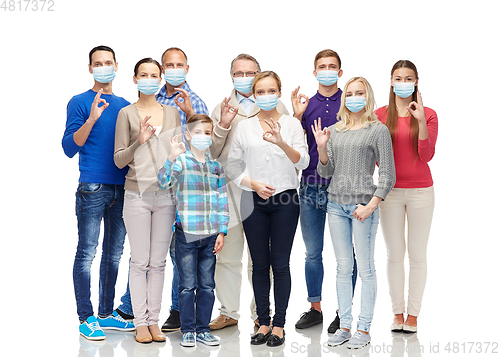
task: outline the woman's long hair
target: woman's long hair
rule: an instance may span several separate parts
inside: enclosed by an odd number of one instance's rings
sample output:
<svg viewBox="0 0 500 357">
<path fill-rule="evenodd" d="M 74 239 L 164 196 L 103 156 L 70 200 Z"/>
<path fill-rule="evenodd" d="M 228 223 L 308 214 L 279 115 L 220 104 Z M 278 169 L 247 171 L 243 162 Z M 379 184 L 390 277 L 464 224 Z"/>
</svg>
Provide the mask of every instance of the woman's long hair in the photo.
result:
<svg viewBox="0 0 500 357">
<path fill-rule="evenodd" d="M 341 99 L 341 105 L 337 115 L 338 122 L 335 125 L 337 132 L 342 132 L 347 131 L 354 125 L 354 121 L 351 117 L 351 112 L 346 108 L 345 104 L 346 92 L 349 85 L 354 82 L 357 81 L 361 82 L 364 86 L 366 91 L 366 105 L 365 107 L 366 111 L 361 118 L 361 124 L 364 129 L 373 123 L 380 123 L 374 111 L 375 102 L 372 87 L 366 79 L 362 77 L 352 77 L 346 84 L 343 91 Z"/>
<path fill-rule="evenodd" d="M 393 90 L 393 86 L 391 84 L 389 99 L 389 103 L 386 109 L 387 111 L 387 115 L 386 126 L 388 127 L 391 137 L 394 146 L 394 138 L 398 128 L 398 109 L 396 105 L 396 95 Z M 418 157 L 418 143 L 419 127 L 417 119 L 410 113 L 410 130 L 409 134 L 411 138 L 413 150 L 416 157 Z M 400 68 L 409 68 L 414 72 L 416 81 L 418 78 L 418 74 L 416 66 L 410 60 L 400 60 L 393 65 L 391 72 L 391 81 L 394 71 Z M 418 86 L 415 86 L 414 92 L 412 95 L 412 101 L 417 101 Z"/>
</svg>

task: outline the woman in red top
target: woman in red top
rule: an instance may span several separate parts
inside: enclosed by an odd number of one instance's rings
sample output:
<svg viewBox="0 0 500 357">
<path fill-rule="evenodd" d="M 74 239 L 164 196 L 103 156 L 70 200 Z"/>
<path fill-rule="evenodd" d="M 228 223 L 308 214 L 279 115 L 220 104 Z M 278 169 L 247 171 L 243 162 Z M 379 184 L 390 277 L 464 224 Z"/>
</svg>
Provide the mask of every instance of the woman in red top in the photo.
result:
<svg viewBox="0 0 500 357">
<path fill-rule="evenodd" d="M 423 106 L 421 94 L 418 90 L 418 73 L 414 64 L 406 60 L 400 60 L 393 67 L 391 73 L 391 89 L 388 105 L 375 111 L 378 117 L 388 128 L 391 134 L 396 168 L 396 183 L 394 188 L 380 206 L 380 220 L 388 254 L 387 271 L 394 316 L 394 322 L 390 329 L 394 331 L 417 332 L 417 317 L 420 311 L 427 273 L 426 252 L 434 206 L 434 195 L 433 182 L 428 163 L 434 155 L 438 129 L 438 121 L 435 111 Z M 410 265 L 407 316 L 404 320 L 405 306 L 404 290 L 405 282 L 404 260 L 407 247 Z M 405 237 L 405 226 L 407 222 L 407 237 Z"/>
</svg>

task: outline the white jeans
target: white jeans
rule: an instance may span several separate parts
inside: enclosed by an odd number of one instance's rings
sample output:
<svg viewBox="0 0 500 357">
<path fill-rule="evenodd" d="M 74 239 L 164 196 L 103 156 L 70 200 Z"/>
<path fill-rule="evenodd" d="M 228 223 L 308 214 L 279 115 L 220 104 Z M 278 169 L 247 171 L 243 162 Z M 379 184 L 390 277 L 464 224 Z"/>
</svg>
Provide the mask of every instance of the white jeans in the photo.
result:
<svg viewBox="0 0 500 357">
<path fill-rule="evenodd" d="M 394 188 L 380 205 L 380 218 L 382 230 L 386 244 L 388 258 L 387 263 L 387 271 L 390 295 L 394 314 L 400 314 L 405 312 L 405 298 L 404 294 L 405 278 L 404 260 L 407 246 L 408 250 L 410 270 L 409 275 L 408 308 L 408 314 L 415 316 L 419 315 L 427 274 L 427 262 L 426 253 L 434 206 L 434 188 L 433 186 L 426 188 L 416 188 L 410 189 Z M 405 225 L 407 221 L 407 233 L 405 236 Z"/>
<path fill-rule="evenodd" d="M 172 235 L 172 227 L 175 217 L 175 203 L 169 191 L 141 192 L 125 191 L 123 216 L 130 244 L 131 254 L 129 282 L 135 327 L 143 325 L 149 326 L 158 324 L 161 305 L 166 259 Z"/>
</svg>

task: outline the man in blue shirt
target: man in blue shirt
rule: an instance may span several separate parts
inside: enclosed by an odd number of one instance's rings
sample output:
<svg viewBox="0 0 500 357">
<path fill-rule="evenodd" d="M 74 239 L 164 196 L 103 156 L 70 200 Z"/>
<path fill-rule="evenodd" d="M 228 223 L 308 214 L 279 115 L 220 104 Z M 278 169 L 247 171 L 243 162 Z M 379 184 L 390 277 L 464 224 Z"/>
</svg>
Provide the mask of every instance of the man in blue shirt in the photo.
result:
<svg viewBox="0 0 500 357">
<path fill-rule="evenodd" d="M 309 148 L 310 162 L 308 167 L 303 171 L 299 190 L 300 204 L 300 219 L 301 229 L 306 250 L 305 267 L 306 284 L 308 292 L 308 300 L 311 304 L 310 310 L 302 314 L 295 327 L 299 329 L 308 328 L 323 322 L 321 303 L 322 284 L 324 274 L 322 256 L 327 203 L 327 189 L 331 180 L 322 178 L 317 172 L 318 158 L 317 146 L 311 127 L 319 117 L 324 128 L 337 123 L 337 116 L 341 103 L 342 90 L 338 88 L 337 80 L 342 76 L 341 61 L 339 55 L 334 51 L 328 49 L 319 52 L 315 57 L 313 74 L 320 84 L 317 93 L 310 99 L 302 94 L 298 95 L 299 87 L 292 92 L 292 104 L 294 112 L 294 116 L 300 120 L 305 131 Z M 337 315 L 335 319 L 328 328 L 328 333 L 333 333 L 339 328 L 340 320 Z M 353 291 L 355 286 L 357 271 L 355 262 L 353 274 Z"/>
<path fill-rule="evenodd" d="M 165 85 L 161 88 L 156 97 L 158 103 L 175 107 L 179 112 L 181 121 L 183 138 L 184 143 L 186 144 L 184 137 L 185 127 L 187 119 L 192 115 L 197 114 L 203 114 L 208 115 L 208 108 L 201 98 L 190 88 L 186 80 L 186 76 L 189 71 L 189 67 L 186 54 L 179 48 L 173 47 L 166 50 L 162 56 L 162 66 L 164 70 Z M 174 253 L 175 239 L 172 239 L 170 250 L 170 254 L 173 266 L 172 293 L 172 304 L 170 310 L 170 315 L 162 327 L 162 331 L 168 332 L 178 330 L 181 326 L 179 311 L 178 296 L 179 276 Z M 133 313 L 130 298 L 129 287 L 121 299 L 122 303 L 117 309 L 121 316 L 128 320 L 133 318 Z"/>
<path fill-rule="evenodd" d="M 124 331 L 134 330 L 134 325 L 123 320 L 113 309 L 116 283 L 119 263 L 123 250 L 126 232 L 122 217 L 125 174 L 127 169 L 118 170 L 113 161 L 115 128 L 118 112 L 130 103 L 112 93 L 112 82 L 118 67 L 113 50 L 106 46 L 99 46 L 92 49 L 89 54 L 89 72 L 94 76 L 94 84 L 93 88 L 72 98 L 68 103 L 66 128 L 61 142 L 65 153 L 70 158 L 79 152 L 79 167 L 80 173 L 79 184 L 76 195 L 76 212 L 78 224 L 78 243 L 73 270 L 74 289 L 80 323 L 79 332 L 86 338 L 92 340 L 102 340 L 106 337 L 102 329 L 116 329 Z M 96 253 L 102 220 L 104 220 L 104 229 L 100 269 L 98 317 L 95 319 L 90 296 L 90 282 L 91 264 Z"/>
</svg>

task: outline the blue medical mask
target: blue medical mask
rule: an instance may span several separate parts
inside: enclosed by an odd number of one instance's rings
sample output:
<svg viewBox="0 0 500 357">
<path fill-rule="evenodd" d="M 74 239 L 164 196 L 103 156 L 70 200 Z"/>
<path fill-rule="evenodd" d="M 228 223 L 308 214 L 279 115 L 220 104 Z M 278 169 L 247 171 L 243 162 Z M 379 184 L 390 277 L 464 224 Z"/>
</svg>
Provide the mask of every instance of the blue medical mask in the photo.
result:
<svg viewBox="0 0 500 357">
<path fill-rule="evenodd" d="M 316 78 L 321 84 L 326 86 L 330 86 L 334 84 L 338 81 L 338 71 L 328 70 L 319 70 L 321 71 L 317 71 L 317 75 Z"/>
<path fill-rule="evenodd" d="M 207 135 L 191 135 L 191 145 L 195 147 L 197 149 L 201 151 L 203 151 L 209 148 L 212 143 L 212 139 L 211 136 Z"/>
<path fill-rule="evenodd" d="M 258 107 L 262 110 L 265 111 L 269 111 L 273 110 L 277 106 L 279 102 L 278 95 L 274 94 L 276 95 L 267 95 L 255 96 L 256 102 L 255 102 Z"/>
<path fill-rule="evenodd" d="M 415 86 L 415 82 L 395 82 L 393 86 L 393 91 L 398 97 L 403 98 L 407 98 L 414 93 Z"/>
<path fill-rule="evenodd" d="M 115 72 L 114 66 L 101 66 L 99 67 L 93 67 L 93 77 L 97 82 L 102 83 L 108 83 L 112 81 L 115 77 L 116 73 Z"/>
<path fill-rule="evenodd" d="M 252 92 L 251 88 L 253 81 L 254 77 L 243 77 L 239 78 L 233 77 L 234 84 L 233 82 L 233 84 L 235 89 L 241 93 L 246 94 Z"/>
<path fill-rule="evenodd" d="M 353 96 L 349 97 L 345 97 L 345 105 L 350 112 L 356 113 L 362 110 L 366 105 L 366 98 L 361 96 Z"/>
<path fill-rule="evenodd" d="M 173 69 L 166 69 L 164 75 L 166 82 L 173 86 L 177 86 L 181 84 L 186 81 L 186 70 L 183 68 L 177 68 Z"/>
<path fill-rule="evenodd" d="M 160 86 L 159 79 L 151 78 L 147 78 L 149 79 L 138 79 L 137 82 L 137 89 L 142 93 L 146 95 L 151 95 L 155 93 L 159 90 Z"/>
</svg>

